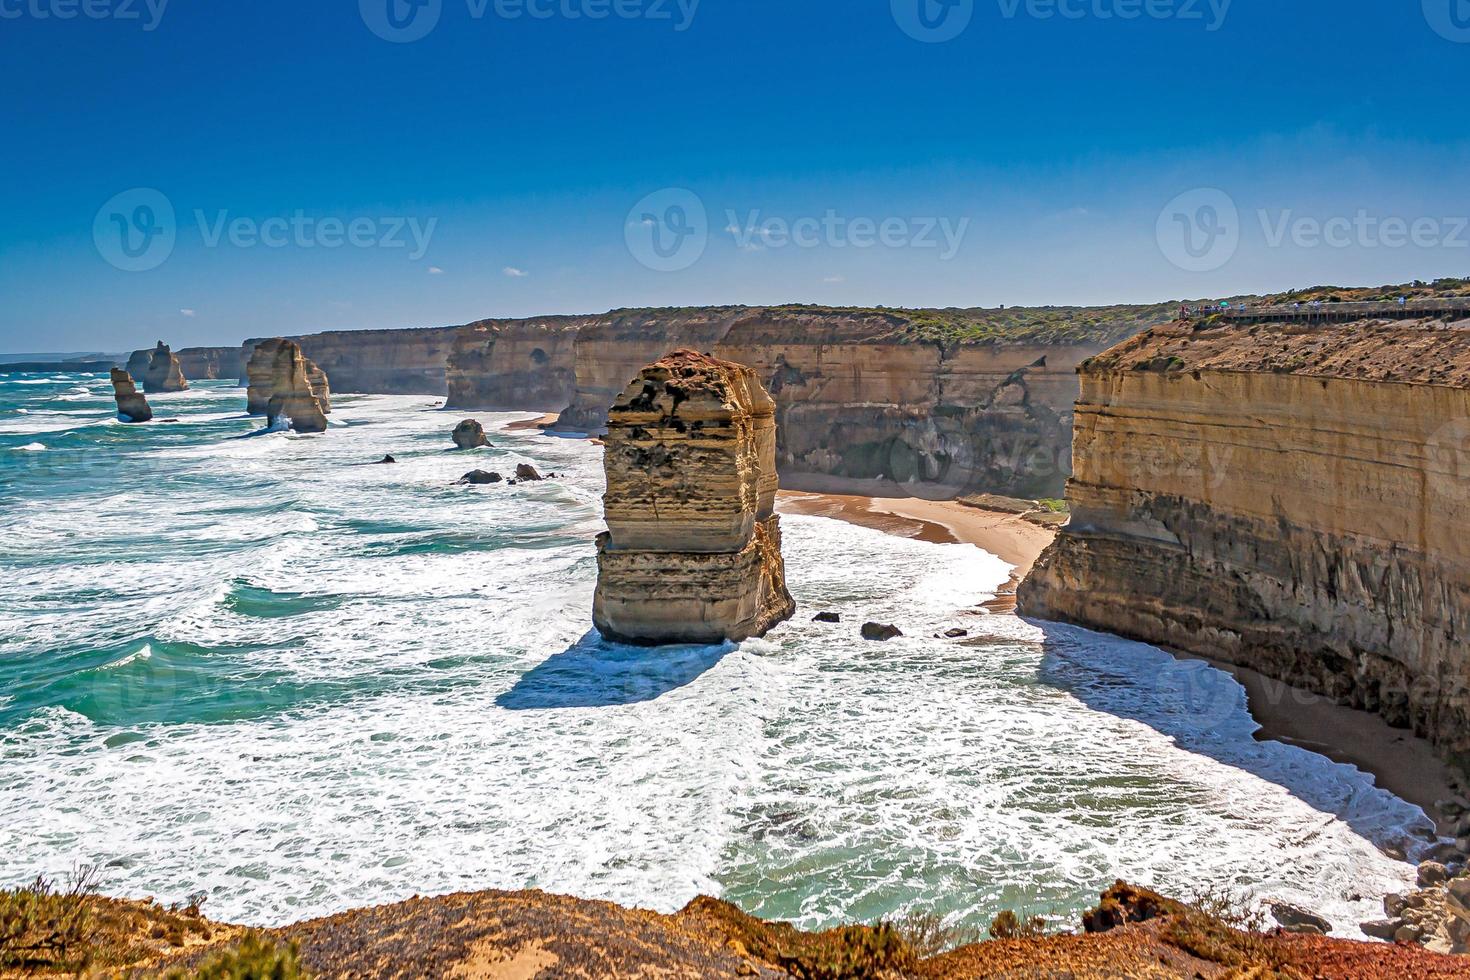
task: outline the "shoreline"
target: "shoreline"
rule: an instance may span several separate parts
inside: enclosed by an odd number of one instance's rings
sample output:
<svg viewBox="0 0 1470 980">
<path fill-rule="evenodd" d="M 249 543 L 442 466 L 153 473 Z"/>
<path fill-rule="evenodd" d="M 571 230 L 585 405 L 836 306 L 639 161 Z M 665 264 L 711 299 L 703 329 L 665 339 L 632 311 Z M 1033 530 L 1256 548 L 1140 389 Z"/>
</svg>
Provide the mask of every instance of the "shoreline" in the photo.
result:
<svg viewBox="0 0 1470 980">
<path fill-rule="evenodd" d="M 954 500 L 934 501 L 923 499 L 781 489 L 778 498 L 777 512 L 827 517 L 900 536 L 938 544 L 972 544 L 1012 565 L 1011 576 L 993 598 L 978 604 L 994 614 L 1015 612 L 1017 587 L 1055 536 L 1056 530 L 1031 523 L 1019 514 L 979 508 Z"/>
<path fill-rule="evenodd" d="M 1259 741 L 1277 741 L 1319 754 L 1337 763 L 1352 765 L 1374 777 L 1375 785 L 1422 809 L 1443 837 L 1454 838 L 1454 825 L 1437 811 L 1436 802 L 1456 796 L 1452 771 L 1428 742 L 1407 731 L 1392 728 L 1376 715 L 1349 708 L 1244 667 L 1160 646 L 1176 658 L 1203 661 L 1233 676 L 1247 691 L 1247 709 L 1260 728 L 1254 737 Z M 899 536 L 940 544 L 971 543 L 1013 565 L 1011 580 L 983 607 L 993 613 L 1015 613 L 1016 589 L 1057 532 L 1031 523 L 1016 513 L 984 509 L 955 500 L 939 501 L 893 496 L 894 487 L 876 487 L 876 495 L 855 494 L 852 481 L 831 480 L 847 492 L 781 489 L 777 511 L 833 518 Z"/>
</svg>

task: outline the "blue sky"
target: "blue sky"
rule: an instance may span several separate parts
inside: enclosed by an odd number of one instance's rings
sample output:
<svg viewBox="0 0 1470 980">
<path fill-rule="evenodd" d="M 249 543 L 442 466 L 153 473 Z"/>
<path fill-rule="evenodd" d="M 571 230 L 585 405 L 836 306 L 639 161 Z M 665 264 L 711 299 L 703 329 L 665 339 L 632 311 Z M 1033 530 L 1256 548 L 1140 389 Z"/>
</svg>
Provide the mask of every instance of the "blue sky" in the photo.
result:
<svg viewBox="0 0 1470 980">
<path fill-rule="evenodd" d="M 617 306 L 787 302 L 920 306 L 1119 302 L 1212 296 L 1326 282 L 1375 283 L 1470 273 L 1470 128 L 1462 105 L 1470 71 L 1470 0 L 947 0 L 720 0 L 438 0 L 390 0 L 412 40 L 389 41 L 388 0 L 0 0 L 0 204 L 0 351 L 128 349 L 165 337 L 176 345 L 227 343 L 266 333 L 455 323 L 493 316 L 599 311 Z M 660 241 L 693 245 L 665 261 L 647 250 L 651 235 L 695 231 Z"/>
</svg>

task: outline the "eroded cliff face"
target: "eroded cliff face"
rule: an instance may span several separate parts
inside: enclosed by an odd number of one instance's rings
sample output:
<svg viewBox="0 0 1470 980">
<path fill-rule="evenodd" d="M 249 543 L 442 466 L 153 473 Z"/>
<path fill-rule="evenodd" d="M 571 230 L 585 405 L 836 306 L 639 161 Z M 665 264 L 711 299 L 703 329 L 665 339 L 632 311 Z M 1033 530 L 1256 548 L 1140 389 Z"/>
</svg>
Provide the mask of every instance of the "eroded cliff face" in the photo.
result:
<svg viewBox="0 0 1470 980">
<path fill-rule="evenodd" d="M 289 338 L 297 343 L 306 357 L 321 367 L 339 392 L 383 394 L 416 394 L 443 395 L 446 389 L 446 362 L 459 327 L 389 330 L 335 331 Z M 243 352 L 247 363 L 260 339 L 245 341 Z"/>
<path fill-rule="evenodd" d="M 576 387 L 571 403 L 563 409 L 555 426 L 558 430 L 599 434 L 606 430 L 609 408 L 630 382 L 647 365 L 682 347 L 709 353 L 744 312 L 744 308 L 703 308 L 689 309 L 618 311 L 591 319 L 582 326 L 576 338 L 574 364 Z"/>
<path fill-rule="evenodd" d="M 182 370 L 186 377 L 198 380 L 243 380 L 245 376 L 245 362 L 240 347 L 198 347 L 178 350 L 177 354 Z"/>
<path fill-rule="evenodd" d="M 1087 344 L 944 343 L 912 338 L 903 315 L 843 311 L 758 311 L 738 321 L 716 347 L 716 354 L 753 367 L 778 403 L 780 467 L 790 483 L 807 474 L 894 480 L 922 494 L 943 497 L 975 489 L 1023 497 L 1059 495 L 1070 468 L 1072 406 L 1079 390 L 1075 365 L 1108 345 L 1103 341 Z"/>
<path fill-rule="evenodd" d="M 641 370 L 612 407 L 607 431 L 605 516 L 609 530 L 598 538 L 599 579 L 594 608 L 594 624 L 608 639 L 642 644 L 713 643 L 762 635 L 794 613 L 795 605 L 786 587 L 778 516 L 774 512 L 777 483 L 775 464 L 775 404 L 749 368 L 682 349 Z"/>
<path fill-rule="evenodd" d="M 519 411 L 560 412 L 573 402 L 576 392 L 576 346 L 579 332 L 597 318 L 588 317 L 549 317 L 529 320 L 490 320 L 468 325 L 457 332 L 447 362 L 448 408 L 488 411 Z"/>
<path fill-rule="evenodd" d="M 1463 768 L 1470 759 L 1470 655 L 1470 536 L 1461 533 L 1470 517 L 1470 328 L 1398 323 L 1305 328 L 1284 326 L 1199 330 L 1176 324 L 1135 338 L 1084 366 L 1077 416 L 1071 523 L 1021 587 L 1021 611 L 1028 616 L 1064 620 L 1237 663 L 1374 712 L 1433 741 Z"/>
</svg>

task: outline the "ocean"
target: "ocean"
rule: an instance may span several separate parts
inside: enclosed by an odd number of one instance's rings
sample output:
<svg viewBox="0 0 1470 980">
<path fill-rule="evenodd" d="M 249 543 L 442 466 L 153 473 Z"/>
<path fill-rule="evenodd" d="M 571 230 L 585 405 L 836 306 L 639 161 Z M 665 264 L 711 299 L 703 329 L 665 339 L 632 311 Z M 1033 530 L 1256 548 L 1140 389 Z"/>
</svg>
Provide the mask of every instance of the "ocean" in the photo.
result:
<svg viewBox="0 0 1470 980">
<path fill-rule="evenodd" d="M 243 416 L 245 390 L 221 381 L 150 399 L 160 423 L 121 425 L 105 376 L 0 374 L 0 886 L 96 863 L 107 893 L 178 901 L 202 892 L 210 918 L 269 926 L 412 896 L 491 888 L 538 888 L 671 912 L 702 892 L 808 927 L 926 912 L 982 928 L 1003 908 L 1070 921 L 1118 877 L 1184 896 L 1208 890 L 1287 900 L 1324 912 L 1346 936 L 1381 913 L 1381 895 L 1410 887 L 1415 869 L 1379 849 L 1421 840 L 1432 828 L 1422 811 L 1374 787 L 1370 776 L 1299 748 L 1256 740 L 1242 689 L 1227 674 L 1121 639 L 977 610 L 1009 576 L 1006 564 L 971 545 L 933 545 L 818 517 L 783 517 L 789 582 L 801 611 L 768 638 L 735 645 L 647 650 L 603 643 L 590 628 L 602 476 L 598 446 L 505 427 L 525 414 L 482 414 L 493 448 L 453 452 L 448 434 L 459 417 L 428 397 L 338 395 L 327 435 L 249 434 L 263 423 Z M 511 472 L 519 461 L 559 475 L 548 482 L 470 488 L 453 482 L 472 468 Z M 908 635 L 885 645 L 857 637 L 862 621 L 896 622 Z M 816 611 L 841 612 L 841 625 L 812 623 Z M 971 631 L 963 641 L 933 639 L 954 625 Z"/>
</svg>

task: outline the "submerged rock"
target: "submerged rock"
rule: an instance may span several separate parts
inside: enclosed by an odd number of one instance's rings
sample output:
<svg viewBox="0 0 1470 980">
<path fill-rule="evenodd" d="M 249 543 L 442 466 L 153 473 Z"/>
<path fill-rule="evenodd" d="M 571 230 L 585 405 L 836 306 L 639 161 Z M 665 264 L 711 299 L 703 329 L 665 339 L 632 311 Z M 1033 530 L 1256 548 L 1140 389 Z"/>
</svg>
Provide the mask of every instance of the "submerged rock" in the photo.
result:
<svg viewBox="0 0 1470 980">
<path fill-rule="evenodd" d="M 537 482 L 544 479 L 533 465 L 522 463 L 517 465 L 515 472 L 515 476 L 518 481 L 527 482 Z"/>
<path fill-rule="evenodd" d="M 786 587 L 779 518 L 773 511 L 777 487 L 775 405 L 750 368 L 682 349 L 643 369 L 614 403 L 610 415 L 605 454 L 607 531 L 598 538 L 599 578 L 594 607 L 594 625 L 608 639 L 647 645 L 736 641 L 762 635 L 794 614 L 795 604 Z"/>
<path fill-rule="evenodd" d="M 277 427 L 284 419 L 295 432 L 319 433 L 327 430 L 326 409 L 317 395 L 310 378 L 321 370 L 305 358 L 295 341 L 278 338 L 259 342 L 246 367 L 249 383 L 247 397 L 250 414 L 266 414 L 269 427 Z"/>
<path fill-rule="evenodd" d="M 903 632 L 893 625 L 868 622 L 862 627 L 861 634 L 864 640 L 884 642 L 904 636 Z"/>
<path fill-rule="evenodd" d="M 503 479 L 499 473 L 476 470 L 466 474 L 457 482 L 461 485 L 488 485 L 501 483 Z"/>
<path fill-rule="evenodd" d="M 832 612 L 820 612 L 813 618 L 813 622 L 818 622 L 832 624 L 841 623 L 841 618 L 840 614 Z"/>
<path fill-rule="evenodd" d="M 396 459 L 390 454 L 384 456 L 378 463 L 378 465 L 389 464 L 396 464 Z"/>
<path fill-rule="evenodd" d="M 143 423 L 152 420 L 153 413 L 144 395 L 137 392 L 134 380 L 124 369 L 114 368 L 110 372 L 119 417 L 126 423 Z"/>
<path fill-rule="evenodd" d="M 466 419 L 459 423 L 452 432 L 452 438 L 457 448 L 465 450 L 489 446 L 489 442 L 486 436 L 482 424 L 472 419 Z"/>
</svg>

